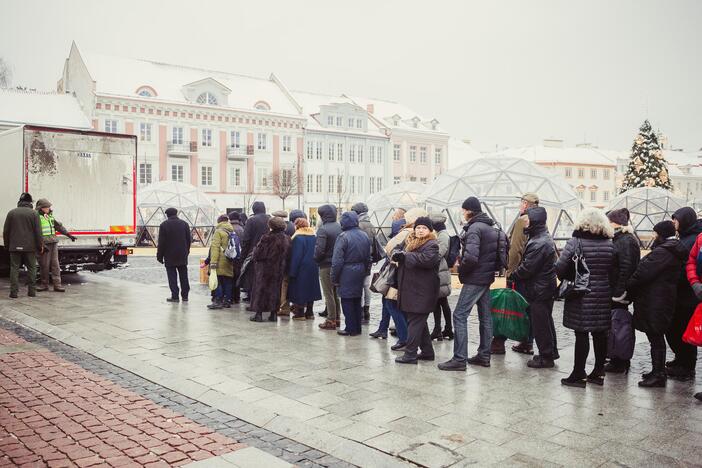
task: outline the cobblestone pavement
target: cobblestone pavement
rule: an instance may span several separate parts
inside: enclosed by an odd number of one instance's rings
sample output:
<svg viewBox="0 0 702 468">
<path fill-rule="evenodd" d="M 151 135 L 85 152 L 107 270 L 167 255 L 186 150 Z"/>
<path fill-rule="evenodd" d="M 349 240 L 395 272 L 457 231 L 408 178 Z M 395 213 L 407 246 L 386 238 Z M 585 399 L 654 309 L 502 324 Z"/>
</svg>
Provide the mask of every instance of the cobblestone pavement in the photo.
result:
<svg viewBox="0 0 702 468">
<path fill-rule="evenodd" d="M 558 380 L 569 373 L 572 365 L 572 334 L 560 326 L 561 305 L 556 307 L 561 357 L 555 369 L 533 370 L 525 367 L 527 357 L 512 352 L 492 358 L 492 368 L 470 368 L 464 373 L 447 373 L 436 370 L 436 362 L 422 362 L 416 366 L 396 365 L 389 340 L 370 340 L 367 336 L 344 338 L 318 329 L 316 321 L 280 320 L 276 323 L 252 323 L 241 307 L 208 312 L 206 294 L 192 296 L 189 304 L 166 304 L 167 288 L 162 284 L 149 284 L 135 272 L 131 282 L 102 275 L 76 275 L 69 281 L 67 294 L 43 293 L 36 298 L 7 299 L 8 285 L 0 280 L 0 316 L 70 345 L 71 351 L 106 364 L 134 379 L 150 381 L 143 391 L 116 381 L 120 386 L 239 443 L 255 446 L 285 460 L 268 438 L 283 437 L 288 443 L 309 447 L 318 458 L 309 462 L 334 464 L 327 456 L 359 466 L 466 466 L 470 465 L 587 466 L 697 466 L 702 458 L 702 407 L 691 395 L 702 387 L 701 371 L 695 382 L 669 382 L 666 389 L 642 389 L 637 386 L 638 375 L 649 366 L 648 345 L 640 335 L 630 375 L 608 375 L 604 387 L 563 388 Z M 229 433 L 187 411 L 203 406 L 234 418 L 254 433 L 251 438 Z M 451 357 L 452 341 L 435 342 L 437 361 Z M 470 319 L 470 351 L 476 349 L 477 321 L 474 313 Z M 175 396 L 159 400 L 162 391 L 149 390 L 149 385 L 167 389 Z M 373 298 L 373 323 L 377 322 L 380 300 Z M 113 381 L 88 365 L 80 367 Z M 74 360 L 49 349 L 70 363 Z M 176 410 L 168 400 L 182 404 Z"/>
</svg>

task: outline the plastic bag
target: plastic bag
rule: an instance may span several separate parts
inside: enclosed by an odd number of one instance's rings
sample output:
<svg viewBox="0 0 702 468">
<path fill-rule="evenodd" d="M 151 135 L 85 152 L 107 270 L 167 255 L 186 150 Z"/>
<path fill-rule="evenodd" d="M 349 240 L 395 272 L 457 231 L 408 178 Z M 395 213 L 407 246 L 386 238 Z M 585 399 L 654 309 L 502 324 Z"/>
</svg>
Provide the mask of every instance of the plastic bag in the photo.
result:
<svg viewBox="0 0 702 468">
<path fill-rule="evenodd" d="M 526 300 L 516 291 L 511 289 L 504 288 L 490 290 L 491 300 L 491 311 L 493 326 L 493 336 L 503 336 L 516 341 L 523 341 L 528 338 L 530 326 L 527 312 L 528 304 Z"/>
<path fill-rule="evenodd" d="M 216 290 L 218 286 L 218 278 L 215 270 L 211 271 L 210 270 L 209 281 L 209 289 L 212 291 Z"/>
<path fill-rule="evenodd" d="M 695 346 L 702 347 L 702 303 L 697 305 L 697 306 L 691 318 L 683 335 L 682 340 L 687 343 Z"/>
</svg>

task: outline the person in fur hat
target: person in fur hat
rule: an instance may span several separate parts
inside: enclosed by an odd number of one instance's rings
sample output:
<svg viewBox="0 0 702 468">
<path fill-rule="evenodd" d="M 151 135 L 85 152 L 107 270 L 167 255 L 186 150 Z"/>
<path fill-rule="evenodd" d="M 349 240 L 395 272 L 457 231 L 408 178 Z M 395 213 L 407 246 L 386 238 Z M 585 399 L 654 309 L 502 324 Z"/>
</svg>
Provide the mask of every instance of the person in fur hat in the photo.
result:
<svg viewBox="0 0 702 468">
<path fill-rule="evenodd" d="M 270 232 L 261 237 L 253 252 L 252 260 L 255 266 L 254 272 L 255 276 L 251 302 L 251 308 L 255 313 L 250 320 L 256 322 L 263 322 L 262 312 L 269 312 L 268 321 L 276 321 L 280 300 L 281 289 L 287 266 L 291 242 L 289 237 L 285 234 L 286 224 L 285 220 L 279 217 L 271 217 L 268 221 Z"/>
</svg>

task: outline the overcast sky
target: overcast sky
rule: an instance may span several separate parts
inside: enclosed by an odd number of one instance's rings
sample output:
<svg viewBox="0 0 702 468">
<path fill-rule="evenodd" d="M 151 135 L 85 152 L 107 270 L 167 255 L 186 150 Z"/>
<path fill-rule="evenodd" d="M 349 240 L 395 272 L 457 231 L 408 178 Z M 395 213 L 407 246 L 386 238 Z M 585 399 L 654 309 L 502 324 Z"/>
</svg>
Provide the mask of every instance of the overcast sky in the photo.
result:
<svg viewBox="0 0 702 468">
<path fill-rule="evenodd" d="M 548 137 L 564 138 L 569 145 L 586 141 L 608 149 L 628 149 L 641 122 L 648 117 L 654 127 L 666 133 L 674 146 L 696 151 L 702 146 L 702 0 L 615 0 L 415 1 L 355 0 L 347 2 L 323 0 L 237 1 L 69 1 L 1 0 L 0 9 L 0 56 L 11 64 L 14 84 L 53 90 L 73 39 L 82 50 L 198 66 L 263 77 L 275 72 L 290 88 L 336 94 L 341 92 L 400 101 L 427 118 L 436 117 L 453 136 L 471 139 L 477 149 L 536 144 Z"/>
</svg>

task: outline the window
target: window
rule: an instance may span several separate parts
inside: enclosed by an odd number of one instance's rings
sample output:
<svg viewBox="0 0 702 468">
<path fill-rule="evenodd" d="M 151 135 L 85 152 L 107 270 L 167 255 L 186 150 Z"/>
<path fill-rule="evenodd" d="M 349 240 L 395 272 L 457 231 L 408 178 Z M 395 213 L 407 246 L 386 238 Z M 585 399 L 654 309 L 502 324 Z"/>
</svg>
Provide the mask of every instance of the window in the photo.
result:
<svg viewBox="0 0 702 468">
<path fill-rule="evenodd" d="M 175 164 L 171 166 L 171 180 L 173 181 L 180 182 L 184 182 L 184 166 L 179 164 Z"/>
<path fill-rule="evenodd" d="M 212 166 L 202 166 L 201 169 L 201 185 L 204 186 L 212 186 L 213 184 L 213 170 Z"/>
<path fill-rule="evenodd" d="M 375 146 L 370 146 L 369 149 L 369 160 L 371 164 L 374 164 L 375 162 Z"/>
<path fill-rule="evenodd" d="M 363 182 L 364 178 L 360 176 L 358 178 L 358 193 L 362 194 L 363 192 Z"/>
<path fill-rule="evenodd" d="M 257 170 L 257 185 L 259 189 L 267 189 L 269 185 L 269 179 L 268 168 L 263 167 L 259 167 Z"/>
<path fill-rule="evenodd" d="M 322 193 L 322 184 L 323 176 L 321 175 L 317 175 L 316 178 L 316 192 L 318 193 Z"/>
<path fill-rule="evenodd" d="M 343 143 L 338 143 L 337 146 L 337 160 L 339 161 L 343 161 Z"/>
<path fill-rule="evenodd" d="M 271 108 L 269 104 L 264 101 L 259 101 L 254 104 L 254 108 L 257 110 L 262 111 L 267 111 L 271 110 Z"/>
<path fill-rule="evenodd" d="M 348 126 L 349 128 L 353 128 L 354 124 L 354 119 L 352 118 L 348 118 Z"/>
<path fill-rule="evenodd" d="M 357 193 L 355 191 L 355 180 L 356 180 L 355 176 L 350 176 L 349 179 L 349 192 L 353 194 L 353 193 Z"/>
<path fill-rule="evenodd" d="M 243 179 L 244 169 L 241 167 L 230 167 L 230 174 L 229 183 L 230 187 L 237 188 L 241 188 L 244 186 Z"/>
<path fill-rule="evenodd" d="M 417 179 L 416 176 L 410 176 L 409 180 L 413 182 L 416 182 Z"/>
<path fill-rule="evenodd" d="M 609 202 L 609 191 L 604 191 L 603 194 L 603 201 L 607 202 L 608 200 Z"/>
<path fill-rule="evenodd" d="M 591 191 L 590 194 L 590 200 L 591 202 L 595 202 L 597 199 L 597 192 L 595 191 Z"/>
<path fill-rule="evenodd" d="M 311 141 L 307 141 L 306 146 L 306 153 L 308 161 L 313 159 L 314 151 L 314 143 Z"/>
<path fill-rule="evenodd" d="M 139 184 L 150 184 L 152 181 L 152 167 L 151 163 L 139 163 Z"/>
<path fill-rule="evenodd" d="M 382 147 L 378 147 L 377 150 L 377 162 L 378 164 L 382 164 L 383 154 L 383 149 Z"/>
<path fill-rule="evenodd" d="M 140 87 L 137 91 L 137 95 L 143 97 L 154 97 L 155 95 L 155 91 L 149 87 Z"/>
<path fill-rule="evenodd" d="M 442 149 L 440 148 L 435 148 L 435 164 L 437 165 L 441 165 L 442 163 Z"/>
<path fill-rule="evenodd" d="M 427 148 L 423 146 L 421 147 L 420 148 L 420 163 L 422 164 L 426 164 L 427 162 Z"/>
<path fill-rule="evenodd" d="M 205 92 L 205 93 L 200 94 L 197 98 L 196 102 L 199 104 L 217 105 L 218 103 L 216 96 L 209 92 Z"/>
<path fill-rule="evenodd" d="M 375 192 L 375 177 L 370 177 L 369 180 L 369 193 L 372 194 Z"/>
<path fill-rule="evenodd" d="M 357 119 L 356 121 L 356 125 L 357 129 L 362 129 L 363 127 L 363 123 L 362 119 Z"/>
<path fill-rule="evenodd" d="M 292 150 L 292 139 L 290 135 L 283 135 L 282 142 L 282 151 L 285 152 L 291 152 Z"/>
<path fill-rule="evenodd" d="M 149 123 L 140 123 L 140 141 L 150 142 L 151 141 L 151 137 L 152 125 Z"/>
<path fill-rule="evenodd" d="M 565 168 L 565 177 L 567 178 L 571 178 L 572 176 L 572 168 Z"/>
<path fill-rule="evenodd" d="M 238 131 L 231 131 L 230 133 L 231 143 L 231 147 L 236 148 L 240 148 L 240 132 Z"/>
<path fill-rule="evenodd" d="M 172 130 L 172 138 L 171 142 L 174 144 L 183 144 L 183 128 L 181 127 L 173 127 Z"/>
<path fill-rule="evenodd" d="M 584 197 L 584 192 L 581 190 L 580 190 L 577 192 L 578 198 L 582 200 Z"/>
<path fill-rule="evenodd" d="M 425 184 L 427 183 L 427 179 L 426 177 L 422 177 L 421 179 L 420 177 L 420 182 Z"/>
<path fill-rule="evenodd" d="M 116 120 L 106 119 L 104 123 L 105 127 L 105 132 L 110 133 L 117 133 L 117 122 Z"/>
<path fill-rule="evenodd" d="M 313 186 L 314 176 L 310 174 L 308 174 L 306 180 L 306 191 L 309 193 L 311 193 L 313 189 Z"/>
<path fill-rule="evenodd" d="M 320 141 L 319 140 L 316 144 L 316 158 L 317 160 L 321 160 L 322 158 L 322 150 L 323 152 L 322 146 L 322 142 Z"/>
<path fill-rule="evenodd" d="M 355 162 L 356 146 L 355 144 L 350 144 L 349 149 L 349 162 L 351 163 Z"/>
<path fill-rule="evenodd" d="M 592 179 L 596 179 L 597 177 L 597 169 L 591 169 L 590 172 L 590 176 Z"/>
<path fill-rule="evenodd" d="M 409 161 L 412 162 L 416 162 L 417 147 L 415 146 L 410 146 L 409 155 Z"/>
<path fill-rule="evenodd" d="M 584 178 L 585 171 L 584 168 L 578 168 L 578 178 Z"/>
<path fill-rule="evenodd" d="M 330 115 L 328 116 L 327 117 L 327 125 L 332 126 L 334 125 L 334 117 Z"/>
<path fill-rule="evenodd" d="M 394 161 L 399 162 L 400 160 L 400 154 L 401 148 L 399 144 L 394 144 L 393 147 L 393 159 Z"/>
<path fill-rule="evenodd" d="M 396 176 L 396 177 L 393 178 L 393 184 L 396 185 L 400 183 L 401 182 L 401 178 Z"/>
<path fill-rule="evenodd" d="M 257 149 L 259 150 L 263 150 L 263 151 L 267 150 L 267 134 L 265 133 L 258 133 L 257 136 Z"/>
<path fill-rule="evenodd" d="M 210 129 L 202 129 L 201 134 L 201 146 L 204 147 L 212 147 L 212 130 Z"/>
<path fill-rule="evenodd" d="M 336 119 L 336 126 L 338 127 L 342 127 L 343 123 L 343 118 L 341 116 L 337 116 Z"/>
<path fill-rule="evenodd" d="M 334 186 L 335 179 L 334 175 L 329 175 L 328 178 L 328 193 L 335 193 L 335 184 Z"/>
<path fill-rule="evenodd" d="M 603 179 L 608 180 L 609 180 L 610 176 L 610 170 L 608 169 L 603 169 Z M 609 192 L 604 192 L 607 193 Z"/>
<path fill-rule="evenodd" d="M 381 191 L 382 189 L 382 177 L 377 177 L 376 183 L 376 187 L 377 191 Z"/>
<path fill-rule="evenodd" d="M 364 149 L 362 145 L 359 145 L 358 148 L 358 163 L 363 163 L 363 149 Z"/>
<path fill-rule="evenodd" d="M 328 146 L 328 157 L 330 161 L 334 161 L 335 157 L 335 147 L 334 143 L 329 143 Z"/>
</svg>

